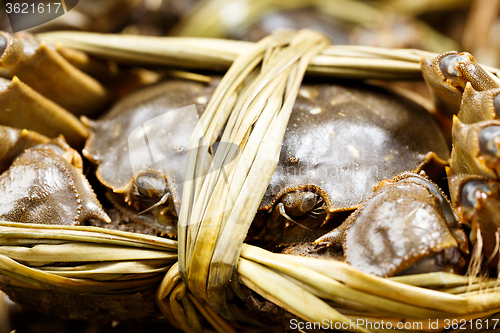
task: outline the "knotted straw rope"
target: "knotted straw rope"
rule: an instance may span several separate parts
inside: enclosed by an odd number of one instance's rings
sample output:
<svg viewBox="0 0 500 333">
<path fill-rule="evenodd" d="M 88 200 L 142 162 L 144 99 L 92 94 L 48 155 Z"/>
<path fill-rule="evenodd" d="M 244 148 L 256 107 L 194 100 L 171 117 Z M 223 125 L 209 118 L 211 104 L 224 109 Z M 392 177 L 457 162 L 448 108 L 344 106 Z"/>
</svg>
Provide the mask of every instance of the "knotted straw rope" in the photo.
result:
<svg viewBox="0 0 500 333">
<path fill-rule="evenodd" d="M 193 294 L 206 301 L 220 313 L 227 313 L 225 288 L 233 277 L 243 242 L 278 162 L 282 141 L 295 100 L 309 60 L 327 45 L 326 37 L 316 32 L 303 30 L 296 33 L 282 32 L 268 37 L 256 44 L 252 51 L 237 58 L 222 80 L 209 103 L 191 139 L 187 173 L 179 219 L 179 267 L 181 275 Z M 226 123 L 221 142 L 234 144 L 221 146 L 213 157 L 211 173 L 203 172 L 207 176 L 195 178 L 210 157 L 207 152 L 197 148 L 213 143 Z M 258 64 L 261 69 L 253 73 Z M 249 75 L 252 81 L 244 82 Z M 235 147 L 239 148 L 239 155 Z"/>
</svg>

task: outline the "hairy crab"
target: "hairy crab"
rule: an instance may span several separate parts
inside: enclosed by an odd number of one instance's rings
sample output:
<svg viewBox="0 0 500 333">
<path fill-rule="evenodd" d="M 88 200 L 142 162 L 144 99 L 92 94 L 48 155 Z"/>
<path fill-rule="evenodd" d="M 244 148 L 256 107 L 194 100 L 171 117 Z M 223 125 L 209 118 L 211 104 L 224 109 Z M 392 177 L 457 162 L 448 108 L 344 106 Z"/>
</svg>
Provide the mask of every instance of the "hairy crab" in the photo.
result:
<svg viewBox="0 0 500 333">
<path fill-rule="evenodd" d="M 432 61 L 428 61 L 423 65 L 429 69 L 427 79 L 438 105 L 451 111 L 459 114 L 453 117 L 453 125 L 452 132 L 453 146 L 449 167 L 447 171 L 451 198 L 453 206 L 461 223 L 468 225 L 472 229 L 469 238 L 474 247 L 469 267 L 469 274 L 477 276 L 484 267 L 480 267 L 483 262 L 499 271 L 498 267 L 499 229 L 500 225 L 498 217 L 499 198 L 498 149 L 500 143 L 498 113 L 500 109 L 499 94 L 500 82 L 492 77 L 479 66 L 471 55 L 466 53 L 448 52 L 437 57 Z M 448 107 L 443 107 L 443 101 L 447 101 Z"/>
<path fill-rule="evenodd" d="M 342 223 L 345 214 L 359 207 L 363 201 L 371 195 L 371 190 L 379 181 L 392 178 L 404 171 L 418 172 L 424 170 L 435 179 L 441 177 L 444 161 L 449 155 L 447 144 L 438 127 L 424 109 L 409 101 L 371 86 L 325 83 L 305 83 L 300 92 L 286 132 L 279 164 L 265 194 L 253 225 L 248 233 L 247 240 L 278 247 L 313 241 Z M 184 114 L 170 112 L 188 105 L 197 104 L 200 115 L 218 83 L 216 78 L 209 84 L 176 79 L 144 88 L 123 99 L 98 120 L 83 118 L 90 136 L 83 151 L 84 156 L 97 166 L 96 177 L 106 189 L 106 198 L 119 213 L 118 219 L 126 218 L 153 229 L 156 233 L 176 237 L 177 214 L 190 134 L 197 119 L 187 119 Z M 157 145 L 166 152 L 168 158 L 149 164 L 144 162 L 139 173 L 131 167 L 132 151 L 139 149 L 130 144 L 131 134 L 148 135 L 155 132 L 165 133 Z M 23 55 L 27 60 L 17 61 L 14 55 L 35 42 L 30 37 L 22 35 L 16 39 L 4 33 L 5 49 L 1 60 L 8 64 L 8 75 L 13 77 L 26 72 L 24 64 L 36 63 L 37 55 Z M 56 56 L 57 52 L 43 45 L 44 51 L 62 67 L 66 66 L 64 58 Z M 150 120 L 163 114 L 171 114 L 170 123 L 155 123 Z M 72 118 L 63 111 L 58 118 L 65 122 Z M 144 133 L 136 130 L 147 123 L 151 125 Z M 420 131 L 425 126 L 429 131 Z"/>
<path fill-rule="evenodd" d="M 302 255 L 344 257 L 347 262 L 364 271 L 383 276 L 405 273 L 424 272 L 449 265 L 453 266 L 452 271 L 462 271 L 469 253 L 466 234 L 460 225 L 467 225 L 471 230 L 469 239 L 474 246 L 469 263 L 469 274 L 475 276 L 488 266 L 498 268 L 498 252 L 500 241 L 498 210 L 500 206 L 500 185 L 498 181 L 500 141 L 500 123 L 497 116 L 500 109 L 500 93 L 498 80 L 492 77 L 476 63 L 472 55 L 451 51 L 440 55 L 431 60 L 422 59 L 421 64 L 424 76 L 438 110 L 444 113 L 459 115 L 453 116 L 452 137 L 453 147 L 447 170 L 452 205 L 438 187 L 427 179 L 407 173 L 390 180 L 383 181 L 374 188 L 375 193 L 360 206 L 342 225 L 313 242 L 287 248 L 286 253 Z M 414 218 L 420 212 L 425 212 L 426 217 Z M 432 220 L 436 221 L 433 228 L 425 224 Z M 438 235 L 445 238 L 437 242 L 433 237 Z M 396 205 L 405 203 L 403 208 L 395 209 Z M 427 231 L 442 228 L 438 233 Z M 427 230 L 423 234 L 421 228 Z"/>
<path fill-rule="evenodd" d="M 27 149 L 15 159 L 9 169 L 0 176 L 0 195 L 2 204 L 0 208 L 0 218 L 11 221 L 48 224 L 71 224 L 78 225 L 89 219 L 94 218 L 109 222 L 109 218 L 103 210 L 88 182 L 82 172 L 82 161 L 80 155 L 61 139 L 57 139 L 50 142 L 35 146 Z"/>
</svg>

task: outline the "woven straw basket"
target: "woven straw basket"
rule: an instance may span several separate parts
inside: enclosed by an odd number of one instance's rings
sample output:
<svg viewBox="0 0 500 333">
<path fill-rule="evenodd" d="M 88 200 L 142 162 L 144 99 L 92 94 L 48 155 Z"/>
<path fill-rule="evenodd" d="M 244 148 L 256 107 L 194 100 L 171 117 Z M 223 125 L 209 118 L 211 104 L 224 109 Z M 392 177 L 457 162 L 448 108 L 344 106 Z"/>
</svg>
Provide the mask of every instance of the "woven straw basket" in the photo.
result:
<svg viewBox="0 0 500 333">
<path fill-rule="evenodd" d="M 67 227 L 0 222 L 0 287 L 13 297 L 35 307 L 48 309 L 58 304 L 66 304 L 60 315 L 80 319 L 104 319 L 111 316 L 117 320 L 129 319 L 132 312 L 138 319 L 154 311 L 156 304 L 171 325 L 187 332 L 224 332 L 251 331 L 265 331 L 258 318 L 240 311 L 235 303 L 249 293 L 261 296 L 266 306 L 282 321 L 288 321 L 292 329 L 324 328 L 358 332 L 429 331 L 436 332 L 464 328 L 469 332 L 492 330 L 500 311 L 500 296 L 497 279 L 475 278 L 444 273 L 435 273 L 383 278 L 361 272 L 342 262 L 273 253 L 243 242 L 276 166 L 285 129 L 303 77 L 310 74 L 341 78 L 421 80 L 420 57 L 435 57 L 432 53 L 416 50 L 390 49 L 355 46 L 334 46 L 321 34 L 306 29 L 297 32 L 281 31 L 256 43 L 225 40 L 179 37 L 165 38 L 122 36 L 59 32 L 40 34 L 38 38 L 125 63 L 143 65 L 165 65 L 196 69 L 228 69 L 191 138 L 186 180 L 179 217 L 178 241 L 155 237 L 92 227 Z M 237 163 L 228 164 L 224 173 L 201 170 L 207 159 L 217 165 L 233 152 L 219 150 L 212 156 L 198 148 L 222 133 L 223 139 L 240 147 Z M 80 263 L 71 269 L 57 266 L 62 262 Z M 500 70 L 484 67 L 498 80 Z M 265 108 L 257 108 L 255 100 L 266 101 Z M 232 179 L 229 187 L 225 177 Z M 195 177 L 200 172 L 206 176 Z"/>
</svg>

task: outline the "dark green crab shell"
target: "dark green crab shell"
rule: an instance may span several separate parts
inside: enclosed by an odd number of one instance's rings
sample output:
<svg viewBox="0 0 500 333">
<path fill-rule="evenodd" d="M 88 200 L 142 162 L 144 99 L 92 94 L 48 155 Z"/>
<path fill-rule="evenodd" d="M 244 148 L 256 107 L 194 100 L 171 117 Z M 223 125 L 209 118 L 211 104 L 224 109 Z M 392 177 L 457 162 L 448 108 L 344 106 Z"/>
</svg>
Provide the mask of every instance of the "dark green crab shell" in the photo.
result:
<svg viewBox="0 0 500 333">
<path fill-rule="evenodd" d="M 133 131 L 148 121 L 167 112 L 191 105 L 196 104 L 200 115 L 215 88 L 215 84 L 207 85 L 195 82 L 180 80 L 171 80 L 161 84 L 148 87 L 137 91 L 122 99 L 102 117 L 97 121 L 86 120 L 91 129 L 91 133 L 83 151 L 84 156 L 97 165 L 97 177 L 104 185 L 119 193 L 127 191 L 134 176 L 130 159 L 130 149 L 138 153 L 149 153 L 146 151 L 135 151 L 136 146 L 129 145 L 129 137 Z M 161 139 L 160 148 L 167 153 L 170 159 L 156 163 L 152 168 L 166 175 L 173 190 L 176 200 L 179 192 L 175 190 L 175 185 L 183 181 L 185 172 L 178 164 L 172 163 L 174 159 L 187 159 L 187 152 L 191 133 L 181 129 L 186 122 L 181 113 L 171 123 L 157 124 L 150 132 L 160 131 L 163 135 Z M 143 167 L 145 170 L 148 166 L 145 161 Z"/>
</svg>

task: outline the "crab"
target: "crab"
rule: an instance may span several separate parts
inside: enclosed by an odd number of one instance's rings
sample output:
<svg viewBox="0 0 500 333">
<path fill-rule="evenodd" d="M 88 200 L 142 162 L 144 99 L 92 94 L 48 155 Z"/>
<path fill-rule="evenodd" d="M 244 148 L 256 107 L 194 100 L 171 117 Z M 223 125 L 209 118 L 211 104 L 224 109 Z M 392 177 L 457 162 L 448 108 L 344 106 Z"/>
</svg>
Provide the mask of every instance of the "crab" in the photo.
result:
<svg viewBox="0 0 500 333">
<path fill-rule="evenodd" d="M 474 277 L 489 266 L 499 271 L 500 220 L 498 216 L 500 205 L 499 161 L 500 153 L 500 122 L 497 115 L 500 110 L 500 85 L 477 63 L 471 54 L 451 51 L 440 55 L 431 60 L 421 59 L 422 72 L 431 92 L 437 109 L 444 113 L 459 114 L 453 116 L 452 137 L 453 147 L 447 170 L 452 206 L 438 187 L 426 178 L 407 173 L 390 180 L 383 181 L 374 188 L 375 193 L 362 204 L 342 225 L 313 242 L 287 248 L 284 253 L 314 256 L 329 256 L 346 261 L 361 270 L 381 276 L 441 270 L 446 266 L 453 271 L 463 272 L 465 259 L 469 256 L 468 240 L 473 245 L 468 271 Z M 420 228 L 434 230 L 440 226 L 444 228 L 440 232 L 421 235 Z M 412 217 L 420 211 L 425 212 L 428 216 L 417 221 Z M 396 201 L 405 207 L 396 210 L 391 207 Z M 468 238 L 461 226 L 466 226 L 472 230 Z M 445 237 L 437 242 L 433 236 Z M 411 245 L 414 235 L 419 239 Z M 386 221 L 401 221 L 400 225 Z M 423 222 L 433 224 L 424 226 Z"/>
<path fill-rule="evenodd" d="M 473 246 L 467 274 L 474 276 L 489 266 L 499 271 L 500 220 L 497 215 L 500 204 L 499 162 L 500 152 L 500 122 L 497 115 L 500 108 L 500 90 L 497 81 L 479 66 L 469 53 L 446 52 L 431 60 L 422 59 L 422 70 L 437 107 L 443 112 L 458 114 L 453 117 L 452 139 L 453 147 L 447 170 L 452 205 L 442 191 L 428 179 L 415 174 L 404 173 L 391 180 L 384 180 L 374 188 L 375 193 L 369 198 L 340 226 L 310 243 L 305 243 L 285 249 L 285 253 L 300 255 L 331 257 L 345 261 L 363 271 L 382 276 L 423 272 L 446 269 L 457 272 L 463 272 L 469 253 L 468 240 Z M 471 229 L 468 239 L 461 226 L 466 226 Z M 426 212 L 426 218 L 414 219 L 419 212 Z M 443 228 L 440 232 L 421 232 L 422 227 L 428 231 Z M 396 202 L 405 207 L 397 209 L 391 208 Z M 432 237 L 443 237 L 438 241 Z"/>
<path fill-rule="evenodd" d="M 43 24 L 34 27 L 28 30 L 29 32 L 36 33 L 47 31 L 62 30 L 71 30 L 90 31 L 106 33 L 118 32 L 121 31 L 127 33 L 139 33 L 143 35 L 164 35 L 176 21 L 198 2 L 198 0 L 178 0 L 158 1 L 153 3 L 142 0 L 108 0 L 103 2 L 99 1 L 82 2 L 74 1 L 66 3 L 66 10 L 65 15 L 60 16 L 53 20 Z M 6 19 L 0 15 L 0 20 Z M 2 26 L 0 23 L 0 29 L 5 30 Z"/>
<path fill-rule="evenodd" d="M 216 79 L 208 86 L 202 83 L 180 80 L 170 80 L 166 82 L 142 89 L 124 98 L 99 120 L 93 121 L 88 119 L 84 121 L 89 127 L 91 133 L 83 151 L 84 156 L 97 165 L 96 175 L 99 181 L 109 189 L 106 195 L 116 209 L 138 223 L 142 223 L 154 228 L 160 234 L 166 234 L 170 237 L 177 237 L 177 213 L 174 202 L 179 203 L 182 183 L 184 179 L 186 162 L 190 136 L 198 119 L 196 115 L 188 119 L 185 112 L 171 112 L 187 105 L 198 103 L 200 113 L 216 87 Z M 154 137 L 153 133 L 164 133 L 155 144 L 168 156 L 154 163 L 148 159 L 148 147 L 141 145 L 146 134 Z M 155 121 L 154 117 L 160 117 L 167 114 L 169 123 Z M 136 131 L 149 120 L 147 132 Z M 140 165 L 135 173 L 131 162 L 138 162 Z"/>
<path fill-rule="evenodd" d="M 315 239 L 322 233 L 341 223 L 345 213 L 356 209 L 371 193 L 371 189 L 381 180 L 393 177 L 401 172 L 409 170 L 417 172 L 424 169 L 439 177 L 438 165 L 448 156 L 448 149 L 443 136 L 431 118 L 418 106 L 374 87 L 358 85 L 353 86 L 325 83 L 303 85 L 287 128 L 280 157 L 280 161 L 262 201 L 260 209 L 268 214 L 265 225 L 259 226 L 260 234 L 253 226 L 249 233 L 250 237 L 276 243 L 281 246 Z M 429 132 L 419 131 L 417 123 L 429 127 Z"/>
</svg>

